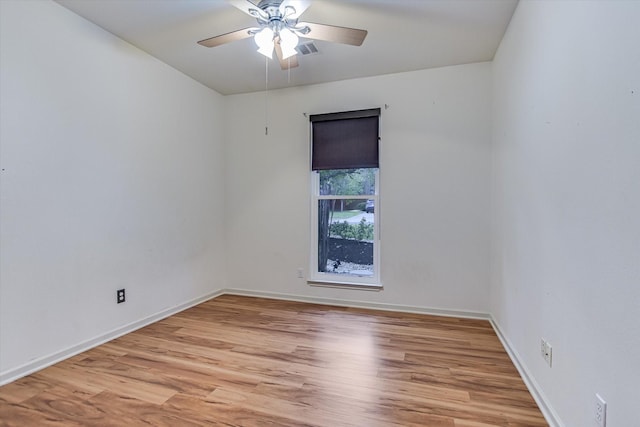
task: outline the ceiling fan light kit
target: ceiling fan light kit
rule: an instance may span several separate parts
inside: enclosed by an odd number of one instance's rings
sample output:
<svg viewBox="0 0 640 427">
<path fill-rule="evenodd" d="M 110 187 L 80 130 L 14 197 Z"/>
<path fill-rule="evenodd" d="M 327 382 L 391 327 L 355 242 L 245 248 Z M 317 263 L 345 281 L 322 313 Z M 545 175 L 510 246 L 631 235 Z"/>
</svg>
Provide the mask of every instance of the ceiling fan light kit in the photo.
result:
<svg viewBox="0 0 640 427">
<path fill-rule="evenodd" d="M 254 40 L 258 46 L 258 52 L 267 57 L 272 59 L 272 55 L 274 48 L 273 42 L 275 34 L 271 28 L 267 27 L 260 31 L 255 34 Z"/>
<path fill-rule="evenodd" d="M 228 0 L 232 5 L 256 19 L 259 27 L 252 27 L 213 37 L 199 41 L 198 44 L 208 47 L 212 47 L 253 36 L 258 49 L 257 51 L 268 58 L 272 58 L 274 49 L 283 70 L 299 66 L 295 57 L 300 37 L 358 46 L 362 44 L 367 34 L 366 30 L 357 29 L 305 22 L 299 22 L 298 18 L 310 6 L 310 0 L 261 0 L 257 5 L 248 0 Z"/>
<path fill-rule="evenodd" d="M 279 41 L 282 51 L 282 58 L 285 59 L 289 58 L 291 56 L 296 55 L 297 51 L 295 49 L 299 41 L 299 37 L 292 31 L 287 28 L 283 28 L 279 34 Z"/>
</svg>

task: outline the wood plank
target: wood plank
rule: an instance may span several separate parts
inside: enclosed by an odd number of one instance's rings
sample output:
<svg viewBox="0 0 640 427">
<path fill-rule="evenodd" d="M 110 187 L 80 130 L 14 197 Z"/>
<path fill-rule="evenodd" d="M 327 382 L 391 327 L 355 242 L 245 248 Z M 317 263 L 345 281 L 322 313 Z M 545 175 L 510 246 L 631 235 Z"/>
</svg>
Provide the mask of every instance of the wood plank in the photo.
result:
<svg viewBox="0 0 640 427">
<path fill-rule="evenodd" d="M 0 426 L 77 426 L 153 425 L 158 426 L 304 426 L 315 427 L 390 426 L 471 427 L 508 426 L 547 426 L 546 422 L 488 321 L 371 310 L 228 295 L 224 295 L 138 330 L 0 388 Z"/>
</svg>

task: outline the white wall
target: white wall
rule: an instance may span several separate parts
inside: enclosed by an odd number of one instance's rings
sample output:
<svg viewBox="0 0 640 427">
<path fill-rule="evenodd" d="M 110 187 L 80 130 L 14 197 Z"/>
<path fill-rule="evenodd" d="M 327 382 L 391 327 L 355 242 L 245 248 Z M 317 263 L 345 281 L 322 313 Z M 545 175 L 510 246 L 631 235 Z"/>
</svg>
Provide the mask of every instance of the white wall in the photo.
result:
<svg viewBox="0 0 640 427">
<path fill-rule="evenodd" d="M 483 312 L 491 311 L 521 361 L 565 426 L 589 426 L 596 391 L 609 402 L 609 427 L 637 426 L 640 349 L 640 47 L 639 2 L 521 2 L 493 64 L 474 64 L 273 91 L 268 94 L 269 135 L 265 137 L 265 97 L 262 92 L 224 98 L 52 2 L 0 0 L 0 375 L 219 289 L 230 288 L 352 301 Z M 309 269 L 309 120 L 302 115 L 385 106 L 381 120 L 381 155 L 382 293 L 311 287 L 295 276 L 297 268 Z M 546 337 L 554 347 L 553 368 L 547 368 L 539 354 L 539 337 Z M 128 302 L 115 305 L 115 289 L 127 288 Z"/>
<path fill-rule="evenodd" d="M 0 374 L 8 374 L 33 360 L 45 357 L 226 286 L 224 269 L 222 112 L 224 98 L 51 1 L 0 1 L 1 212 L 0 311 Z M 118 306 L 115 302 L 117 288 L 127 289 L 127 302 Z"/>
<path fill-rule="evenodd" d="M 640 1 L 572 2 L 521 1 L 494 61 L 494 98 L 493 237 L 492 314 L 565 426 L 592 426 L 596 391 L 608 401 L 608 427 L 640 427 L 638 408 L 640 389 L 640 171 Z M 553 345 L 553 368 L 546 367 L 538 351 L 541 336 Z"/>
<path fill-rule="evenodd" d="M 488 312 L 489 270 L 490 114 L 491 64 L 481 63 L 272 91 L 267 94 L 269 134 L 265 137 L 265 93 L 230 96 L 227 100 L 226 132 L 226 205 L 229 283 L 231 287 L 259 291 L 356 301 L 482 312 Z M 303 114 L 342 111 L 382 106 L 381 127 L 381 202 L 379 210 L 381 229 L 381 274 L 384 290 L 379 292 L 311 287 L 296 277 L 296 268 L 303 268 L 308 276 L 309 254 L 309 121 Z"/>
</svg>

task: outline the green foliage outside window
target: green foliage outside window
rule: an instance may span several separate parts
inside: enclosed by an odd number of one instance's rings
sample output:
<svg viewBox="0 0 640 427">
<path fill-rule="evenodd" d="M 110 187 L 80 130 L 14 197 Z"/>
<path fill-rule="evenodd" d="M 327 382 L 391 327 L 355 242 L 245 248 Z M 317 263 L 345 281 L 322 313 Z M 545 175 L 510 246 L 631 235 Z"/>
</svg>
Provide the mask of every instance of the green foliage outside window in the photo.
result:
<svg viewBox="0 0 640 427">
<path fill-rule="evenodd" d="M 350 224 L 345 221 L 332 223 L 330 227 L 330 235 L 333 237 L 339 237 L 347 239 L 353 239 L 361 241 L 372 241 L 374 238 L 374 224 L 365 222 L 367 221 L 363 217 L 358 224 Z"/>
<path fill-rule="evenodd" d="M 375 185 L 375 173 L 376 169 L 370 168 L 363 168 L 359 169 L 323 170 L 319 171 L 320 179 L 320 189 L 322 195 L 360 195 L 373 194 Z"/>
</svg>

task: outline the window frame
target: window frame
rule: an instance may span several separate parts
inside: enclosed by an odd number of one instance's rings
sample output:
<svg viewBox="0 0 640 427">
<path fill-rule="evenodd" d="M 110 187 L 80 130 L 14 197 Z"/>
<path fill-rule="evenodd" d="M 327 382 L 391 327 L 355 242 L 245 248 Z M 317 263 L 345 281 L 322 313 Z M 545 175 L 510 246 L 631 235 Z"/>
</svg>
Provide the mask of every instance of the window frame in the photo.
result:
<svg viewBox="0 0 640 427">
<path fill-rule="evenodd" d="M 380 178 L 380 168 L 378 167 L 375 172 L 374 194 L 360 195 L 320 195 L 320 173 L 316 170 L 311 170 L 310 186 L 311 196 L 310 208 L 311 214 L 311 238 L 309 278 L 308 283 L 314 285 L 318 285 L 378 290 L 382 288 L 380 277 L 380 200 L 379 192 Z M 318 271 L 318 209 L 320 200 L 374 200 L 374 219 L 373 262 L 374 270 L 372 276 L 361 276 Z"/>
</svg>

